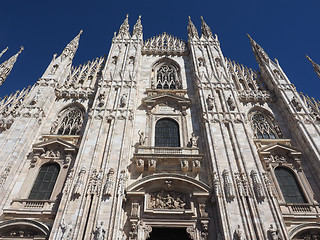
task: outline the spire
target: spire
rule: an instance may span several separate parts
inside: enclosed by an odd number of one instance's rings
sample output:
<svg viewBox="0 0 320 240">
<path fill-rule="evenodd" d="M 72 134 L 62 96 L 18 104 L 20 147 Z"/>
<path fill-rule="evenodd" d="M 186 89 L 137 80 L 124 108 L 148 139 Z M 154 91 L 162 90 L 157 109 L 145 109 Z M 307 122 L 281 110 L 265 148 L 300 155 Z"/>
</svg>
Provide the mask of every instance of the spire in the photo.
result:
<svg viewBox="0 0 320 240">
<path fill-rule="evenodd" d="M 307 55 L 306 56 L 306 57 L 311 63 L 315 72 L 316 72 L 319 78 L 320 78 L 320 66 L 316 63 Z"/>
<path fill-rule="evenodd" d="M 68 59 L 73 59 L 74 56 L 78 48 L 79 44 L 80 35 L 82 34 L 83 30 L 80 30 L 79 34 L 66 46 L 61 55 L 62 59 L 63 60 L 68 57 L 70 58 Z"/>
<path fill-rule="evenodd" d="M 201 17 L 202 25 L 201 27 L 202 35 L 207 38 L 211 38 L 209 37 L 213 38 L 213 37 L 210 27 L 207 25 L 202 16 Z"/>
<path fill-rule="evenodd" d="M 19 52 L 17 53 L 9 59 L 1 64 L 0 67 L 0 87 L 6 79 L 10 73 L 19 55 L 24 49 L 21 45 Z"/>
<path fill-rule="evenodd" d="M 187 28 L 188 32 L 188 34 L 189 38 L 193 38 L 195 37 L 199 38 L 198 33 L 196 28 L 191 20 L 191 18 L 192 17 L 188 16 L 189 20 Z"/>
<path fill-rule="evenodd" d="M 268 62 L 270 60 L 268 56 L 261 46 L 254 41 L 248 33 L 247 35 L 250 40 L 251 45 L 256 58 L 257 58 L 257 62 L 258 61 L 261 59 L 265 61 L 266 62 Z"/>
<path fill-rule="evenodd" d="M 8 47 L 6 47 L 0 54 L 0 59 L 4 53 L 8 50 Z"/>
<path fill-rule="evenodd" d="M 126 18 L 122 24 L 119 29 L 118 36 L 120 35 L 124 35 L 129 34 L 129 28 L 128 19 L 128 15 L 127 13 Z"/>
<path fill-rule="evenodd" d="M 132 36 L 133 35 L 139 36 L 138 37 L 142 35 L 142 32 L 143 28 L 141 22 L 141 15 L 139 15 L 139 17 L 135 25 L 134 24 L 133 32 Z"/>
</svg>

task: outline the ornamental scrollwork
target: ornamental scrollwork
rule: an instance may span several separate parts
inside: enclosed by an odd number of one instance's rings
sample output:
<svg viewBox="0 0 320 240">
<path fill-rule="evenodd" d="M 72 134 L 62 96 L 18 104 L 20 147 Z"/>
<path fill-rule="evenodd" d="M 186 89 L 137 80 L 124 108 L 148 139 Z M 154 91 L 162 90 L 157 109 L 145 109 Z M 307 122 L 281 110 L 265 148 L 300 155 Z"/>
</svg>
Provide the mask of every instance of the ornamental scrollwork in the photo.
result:
<svg viewBox="0 0 320 240">
<path fill-rule="evenodd" d="M 158 191 L 160 192 L 156 192 L 150 193 L 150 198 L 148 206 L 151 209 L 177 209 L 177 210 L 181 209 L 185 209 L 190 206 L 189 205 L 187 200 L 187 196 L 179 192 L 171 191 Z"/>
</svg>

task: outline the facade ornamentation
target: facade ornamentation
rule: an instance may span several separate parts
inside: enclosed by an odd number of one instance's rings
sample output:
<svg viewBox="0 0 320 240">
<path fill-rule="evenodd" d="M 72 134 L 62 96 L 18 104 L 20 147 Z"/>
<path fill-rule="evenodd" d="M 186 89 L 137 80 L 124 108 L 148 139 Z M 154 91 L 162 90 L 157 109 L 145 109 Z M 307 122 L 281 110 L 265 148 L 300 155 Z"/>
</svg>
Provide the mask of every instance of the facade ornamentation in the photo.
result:
<svg viewBox="0 0 320 240">
<path fill-rule="evenodd" d="M 257 198 L 261 200 L 265 198 L 264 189 L 263 191 L 263 186 L 258 176 L 258 172 L 257 174 L 256 170 L 252 170 L 251 173 L 252 180 L 253 184 L 253 188 L 257 197 Z"/>
<path fill-rule="evenodd" d="M 158 192 L 150 193 L 150 200 L 148 206 L 151 209 L 177 209 L 177 210 L 181 209 L 185 209 L 187 206 L 187 198 L 182 193 L 170 191 L 170 192 L 165 191 L 162 191 Z"/>
<path fill-rule="evenodd" d="M 103 194 L 104 196 L 109 197 L 112 195 L 113 188 L 114 182 L 113 178 L 114 176 L 114 169 L 112 168 L 110 168 L 109 172 L 107 174 L 106 182 L 105 182 Z"/>
<path fill-rule="evenodd" d="M 147 54 L 166 54 L 183 55 L 187 53 L 187 47 L 185 42 L 184 41 L 177 38 L 166 33 L 162 34 L 152 38 L 145 41 L 143 46 L 142 49 L 142 53 Z"/>
<path fill-rule="evenodd" d="M 282 239 L 307 240 L 319 239 L 320 227 L 319 207 L 320 191 L 317 186 L 320 156 L 319 141 L 320 101 L 298 93 L 276 60 L 270 59 L 264 50 L 249 36 L 260 70 L 255 71 L 224 57 L 217 37 L 202 18 L 201 38 L 190 17 L 188 24 L 188 42 L 165 33 L 143 41 L 143 28 L 139 17 L 130 36 L 128 15 L 112 40 L 109 54 L 77 66 L 71 65 L 79 44 L 81 32 L 67 45 L 60 56 L 55 54 L 43 75 L 33 86 L 0 99 L 0 237 L 5 238 L 25 238 L 75 240 L 85 239 L 150 240 L 158 239 L 162 232 L 166 234 L 164 238 L 202 240 L 227 238 L 231 240 L 259 239 L 278 240 Z M 8 75 L 16 59 L 17 55 L 0 65 L 0 79 Z M 314 64 L 316 72 L 320 68 Z"/>
<path fill-rule="evenodd" d="M 94 240 L 104 240 L 105 238 L 105 234 L 106 232 L 104 228 L 103 227 L 103 222 L 99 222 L 101 223 L 97 225 L 96 229 L 93 233 L 94 237 Z"/>
<path fill-rule="evenodd" d="M 10 73 L 17 59 L 20 54 L 24 49 L 21 45 L 19 52 L 6 61 L 1 64 L 0 65 L 0 87 L 6 79 Z M 4 51 L 0 54 L 2 55 L 5 51 Z"/>
<path fill-rule="evenodd" d="M 0 54 L 0 59 L 4 53 L 8 50 L 8 47 L 7 47 L 3 50 L 2 51 Z"/>
<path fill-rule="evenodd" d="M 75 185 L 74 186 L 73 192 L 73 196 L 77 197 L 81 195 L 82 194 L 84 189 L 83 190 L 84 186 L 84 176 L 86 172 L 86 169 L 83 167 L 80 171 L 78 175 L 78 177 Z"/>
<path fill-rule="evenodd" d="M 316 63 L 307 55 L 306 54 L 306 58 L 310 61 L 312 65 L 314 70 L 320 79 L 320 66 Z"/>
<path fill-rule="evenodd" d="M 233 185 L 231 178 L 230 173 L 229 171 L 225 169 L 222 174 L 224 182 L 224 187 L 226 198 L 232 200 L 235 196 Z"/>
</svg>

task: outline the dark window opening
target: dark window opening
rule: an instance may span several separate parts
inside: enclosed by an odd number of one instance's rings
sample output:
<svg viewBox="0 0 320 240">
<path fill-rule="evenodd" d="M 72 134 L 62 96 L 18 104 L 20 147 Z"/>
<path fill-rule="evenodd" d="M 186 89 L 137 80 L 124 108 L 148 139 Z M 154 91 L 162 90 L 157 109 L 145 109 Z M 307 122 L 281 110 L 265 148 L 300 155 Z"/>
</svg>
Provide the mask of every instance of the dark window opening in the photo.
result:
<svg viewBox="0 0 320 240">
<path fill-rule="evenodd" d="M 161 119 L 156 123 L 155 132 L 155 146 L 158 147 L 180 147 L 179 130 L 179 126 L 174 120 L 168 119 Z"/>
<path fill-rule="evenodd" d="M 186 231 L 186 228 L 157 228 L 153 227 L 149 237 L 148 240 L 191 240 L 191 239 Z"/>
</svg>

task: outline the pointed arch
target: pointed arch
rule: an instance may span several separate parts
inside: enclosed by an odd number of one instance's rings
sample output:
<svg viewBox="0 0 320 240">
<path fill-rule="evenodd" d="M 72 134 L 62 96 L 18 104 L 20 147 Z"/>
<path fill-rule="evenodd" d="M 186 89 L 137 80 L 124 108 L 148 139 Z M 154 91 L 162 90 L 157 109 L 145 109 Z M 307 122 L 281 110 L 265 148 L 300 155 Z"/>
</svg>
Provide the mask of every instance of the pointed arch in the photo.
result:
<svg viewBox="0 0 320 240">
<path fill-rule="evenodd" d="M 175 61 L 171 59 L 167 58 L 161 58 L 152 65 L 152 69 L 154 82 L 153 83 L 153 87 L 157 89 L 181 89 L 182 87 L 181 74 L 181 70 L 179 64 Z"/>
<path fill-rule="evenodd" d="M 84 120 L 85 113 L 84 108 L 82 105 L 78 104 L 73 104 L 68 106 L 61 110 L 53 124 L 50 132 L 51 134 L 66 135 L 79 135 L 82 129 L 82 127 Z"/>
<path fill-rule="evenodd" d="M 254 132 L 254 136 L 257 138 L 262 139 L 272 139 L 281 138 L 282 136 L 282 132 L 281 134 L 280 128 L 275 119 L 271 113 L 265 109 L 260 107 L 255 107 L 249 111 L 249 118 Z"/>
</svg>

